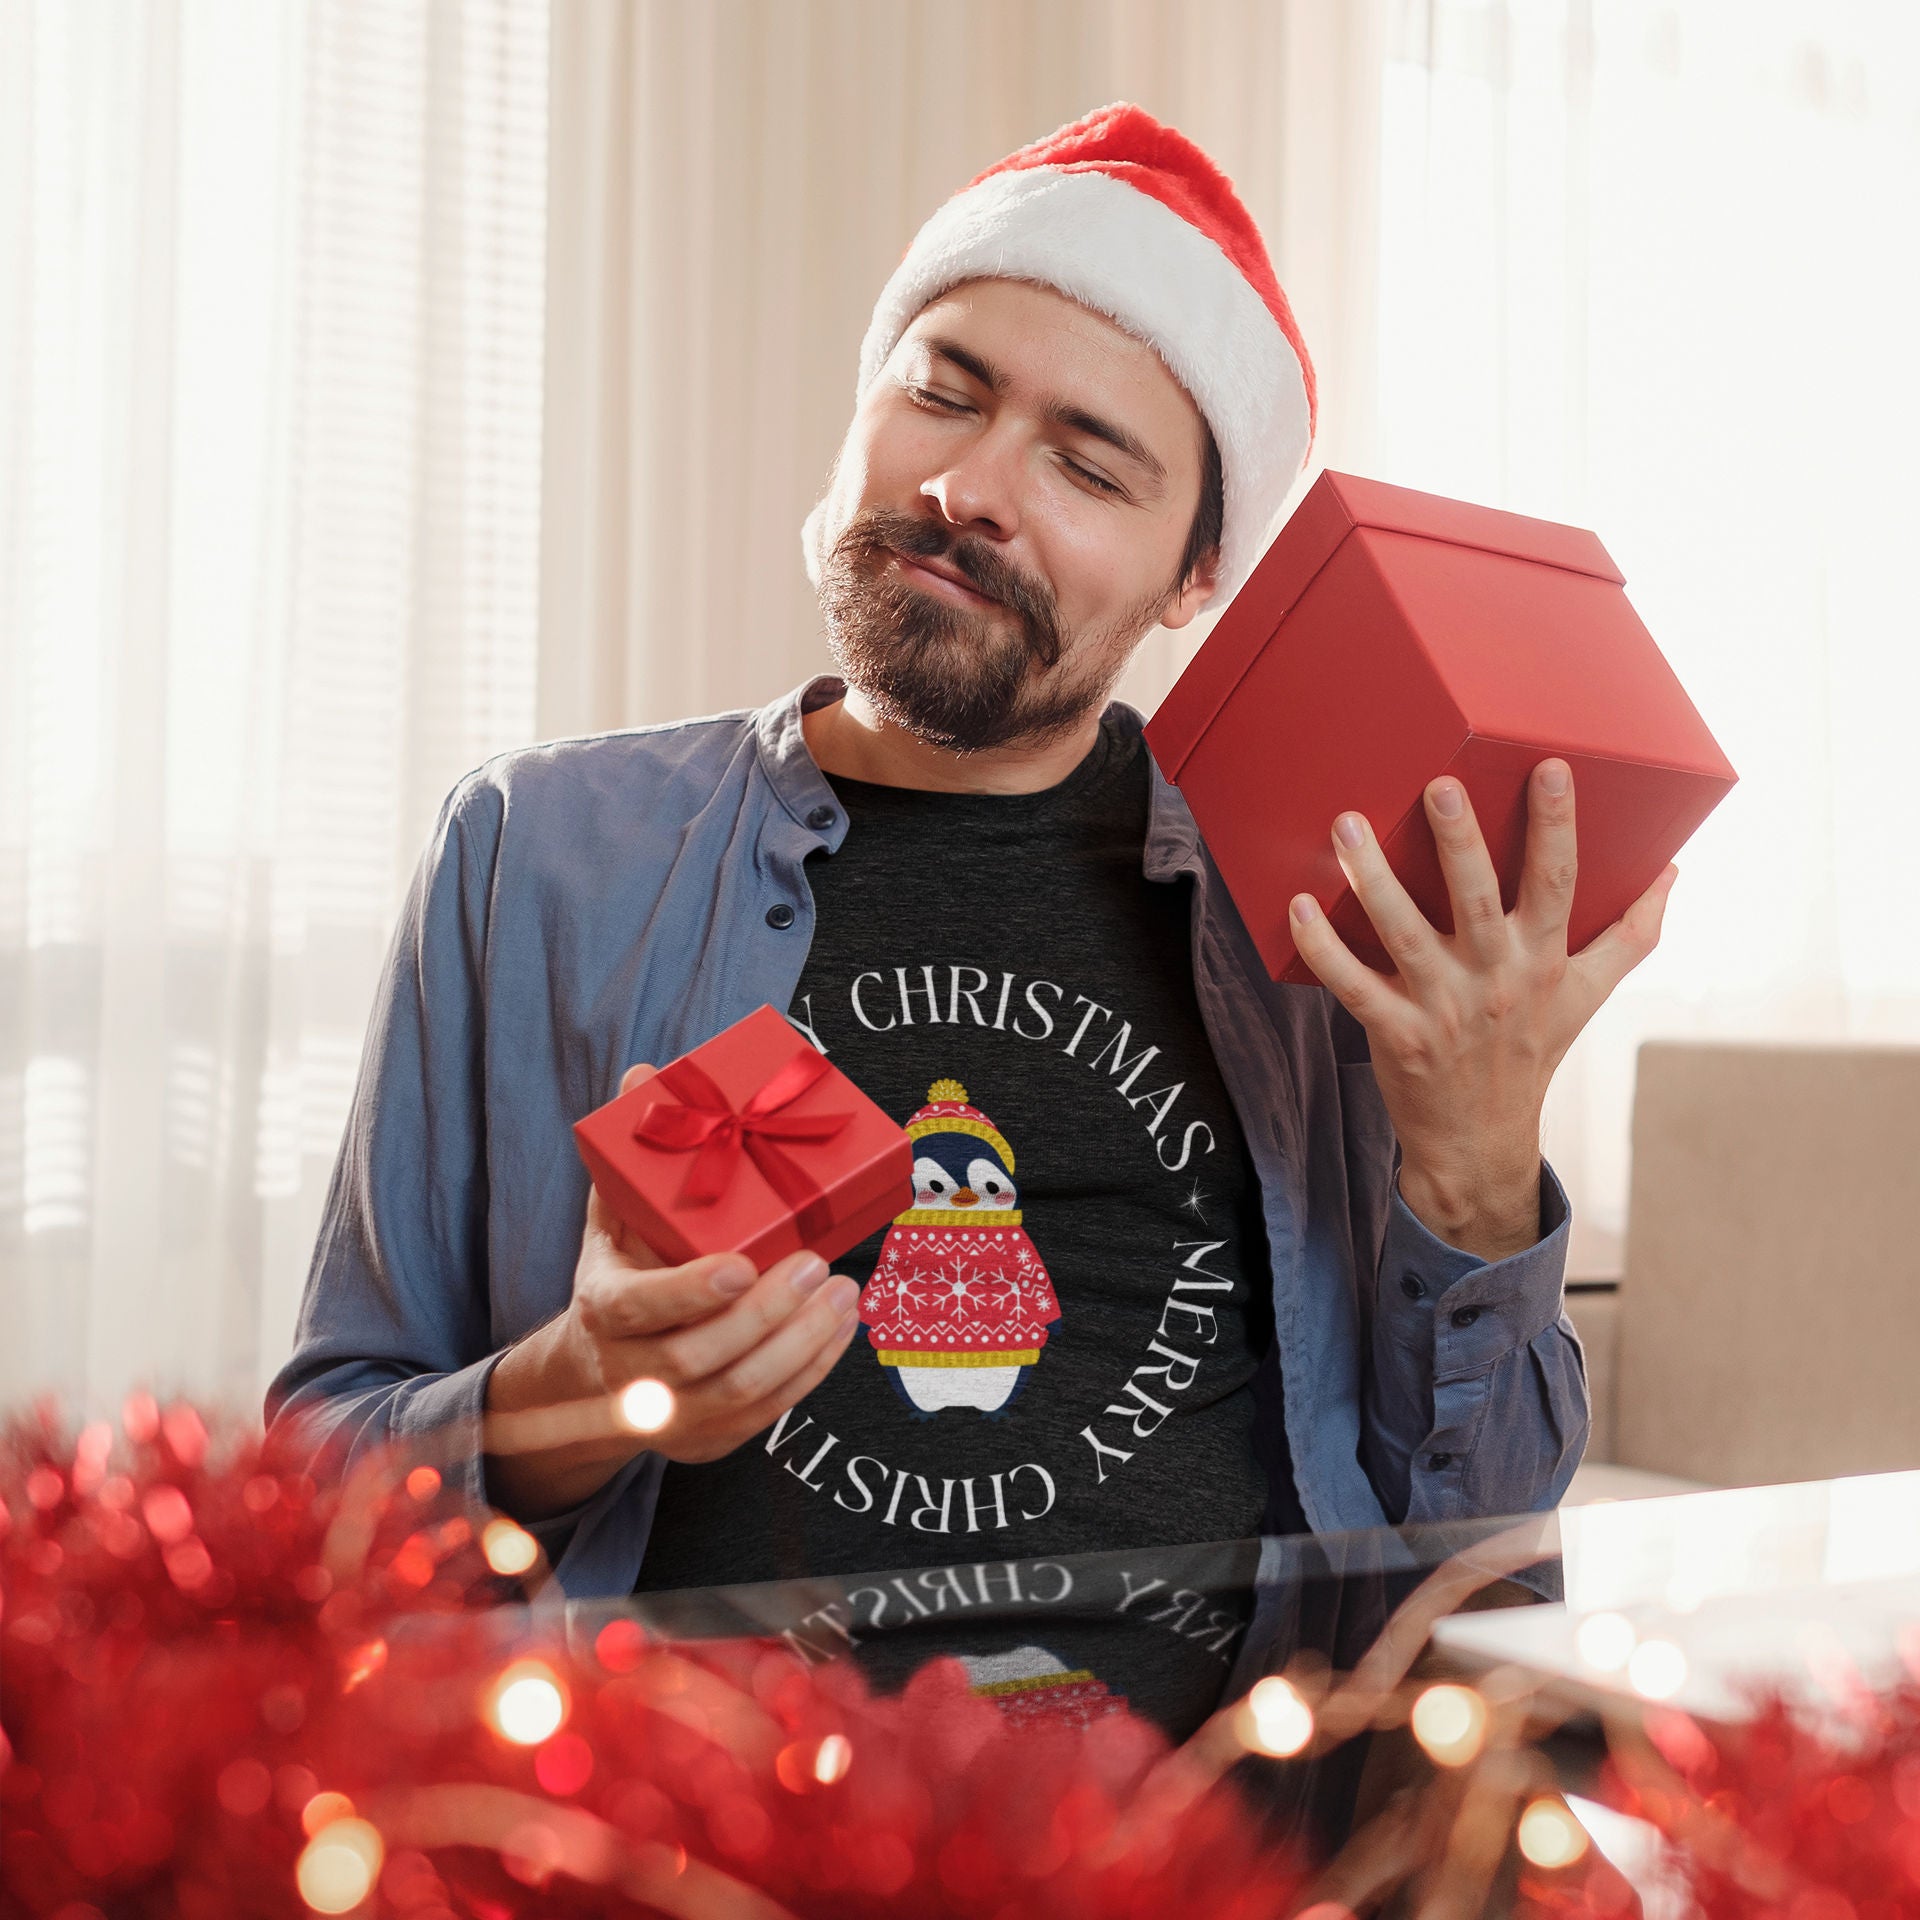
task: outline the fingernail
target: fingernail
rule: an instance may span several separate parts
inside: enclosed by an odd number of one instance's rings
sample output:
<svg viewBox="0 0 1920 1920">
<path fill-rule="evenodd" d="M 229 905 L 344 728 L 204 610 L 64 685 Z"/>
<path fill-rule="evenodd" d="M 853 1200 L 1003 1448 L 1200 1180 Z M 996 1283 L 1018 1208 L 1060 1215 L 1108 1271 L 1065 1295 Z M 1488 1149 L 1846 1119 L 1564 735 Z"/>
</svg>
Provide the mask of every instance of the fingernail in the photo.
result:
<svg viewBox="0 0 1920 1920">
<path fill-rule="evenodd" d="M 1459 817 L 1463 809 L 1464 799 L 1464 789 L 1455 782 L 1448 781 L 1436 785 L 1432 791 L 1431 798 L 1435 809 L 1442 817 L 1450 819 Z"/>
<path fill-rule="evenodd" d="M 1360 816 L 1351 813 L 1338 816 L 1334 826 L 1335 837 L 1341 845 L 1350 850 L 1358 850 L 1364 843 L 1365 833 L 1364 824 Z"/>
<path fill-rule="evenodd" d="M 1552 797 L 1561 797 L 1568 791 L 1570 780 L 1569 771 L 1564 763 L 1551 762 L 1543 764 L 1539 770 L 1539 778 L 1542 790 Z"/>
<path fill-rule="evenodd" d="M 790 1276 L 790 1284 L 795 1291 L 804 1294 L 809 1293 L 816 1289 L 826 1277 L 828 1272 L 828 1263 L 816 1254 L 807 1254 L 796 1266 Z"/>
<path fill-rule="evenodd" d="M 728 1262 L 715 1270 L 712 1283 L 715 1293 L 722 1297 L 734 1297 L 746 1291 L 754 1282 L 756 1275 L 750 1262 L 743 1257 Z"/>
<path fill-rule="evenodd" d="M 861 1290 L 857 1282 L 843 1276 L 836 1280 L 829 1290 L 828 1297 L 836 1312 L 842 1314 L 850 1312 L 857 1303 Z"/>
<path fill-rule="evenodd" d="M 1303 894 L 1295 897 L 1291 903 L 1291 913 L 1296 922 L 1303 924 L 1310 923 L 1319 917 L 1318 901 L 1311 895 Z"/>
</svg>

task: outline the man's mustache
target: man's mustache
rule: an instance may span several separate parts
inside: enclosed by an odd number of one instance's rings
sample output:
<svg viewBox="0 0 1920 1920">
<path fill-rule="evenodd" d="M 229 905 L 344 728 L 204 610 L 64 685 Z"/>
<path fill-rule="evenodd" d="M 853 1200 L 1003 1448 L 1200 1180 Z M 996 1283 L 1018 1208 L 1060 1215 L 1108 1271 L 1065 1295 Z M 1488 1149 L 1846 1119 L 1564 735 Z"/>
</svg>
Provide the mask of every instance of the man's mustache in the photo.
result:
<svg viewBox="0 0 1920 1920">
<path fill-rule="evenodd" d="M 939 560 L 964 576 L 970 586 L 984 597 L 1006 607 L 1022 619 L 1031 649 L 1044 667 L 1056 664 L 1063 643 L 1052 593 L 1007 565 L 982 542 L 964 537 L 953 539 L 933 521 L 889 514 L 873 514 L 856 521 L 848 530 L 868 556 L 878 557 L 890 550 L 916 560 Z"/>
</svg>

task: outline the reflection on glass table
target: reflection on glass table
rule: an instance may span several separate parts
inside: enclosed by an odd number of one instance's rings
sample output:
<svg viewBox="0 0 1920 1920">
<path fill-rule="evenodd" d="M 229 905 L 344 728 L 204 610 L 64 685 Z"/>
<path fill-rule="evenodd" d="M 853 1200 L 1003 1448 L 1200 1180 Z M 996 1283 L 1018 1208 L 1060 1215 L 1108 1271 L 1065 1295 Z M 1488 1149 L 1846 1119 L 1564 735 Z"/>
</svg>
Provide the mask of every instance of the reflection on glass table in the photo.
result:
<svg viewBox="0 0 1920 1920">
<path fill-rule="evenodd" d="M 585 1647 L 612 1616 L 634 1618 L 659 1640 L 687 1642 L 753 1637 L 780 1641 L 809 1665 L 850 1660 L 878 1692 L 893 1693 L 930 1658 L 962 1661 L 976 1691 L 1022 1722 L 1085 1721 L 1126 1707 L 1159 1726 L 1173 1742 L 1234 1740 L 1231 1711 L 1264 1676 L 1287 1672 L 1311 1688 L 1360 1666 L 1410 1601 L 1446 1612 L 1497 1585 L 1516 1601 L 1550 1598 L 1559 1593 L 1554 1515 L 1327 1535 L 1302 1535 L 1069 1556 L 989 1560 L 730 1587 L 636 1594 L 627 1600 L 574 1603 L 568 1610 L 570 1633 Z M 1349 1826 L 1366 1742 L 1353 1739 L 1252 1780 L 1274 1819 L 1324 1845 L 1337 1844 Z M 1425 1627 L 1402 1615 L 1403 1667 L 1425 1644 Z"/>
<path fill-rule="evenodd" d="M 1591 1777 L 1606 1715 L 1670 1700 L 1722 1718 L 1739 1714 L 1754 1682 L 1778 1684 L 1815 1703 L 1859 1683 L 1885 1684 L 1905 1658 L 1920 1663 L 1920 1473 L 1702 1493 L 1471 1522 L 1017 1560 L 991 1560 L 750 1586 L 653 1593 L 569 1607 L 569 1631 L 587 1641 L 615 1614 L 670 1642 L 749 1637 L 779 1640 L 810 1665 L 850 1660 L 884 1693 L 938 1655 L 962 1660 L 977 1691 L 1020 1719 L 1083 1721 L 1127 1706 L 1194 1748 L 1236 1740 L 1246 1783 L 1277 1821 L 1321 1847 L 1338 1847 L 1360 1815 L 1372 1735 L 1406 1720 L 1407 1676 L 1477 1680 L 1493 1695 L 1535 1690 L 1564 1786 L 1576 1793 Z M 1298 1752 L 1276 1767 L 1259 1757 L 1289 1752 L 1248 1718 L 1248 1696 L 1265 1677 L 1286 1674 L 1308 1705 Z"/>
</svg>

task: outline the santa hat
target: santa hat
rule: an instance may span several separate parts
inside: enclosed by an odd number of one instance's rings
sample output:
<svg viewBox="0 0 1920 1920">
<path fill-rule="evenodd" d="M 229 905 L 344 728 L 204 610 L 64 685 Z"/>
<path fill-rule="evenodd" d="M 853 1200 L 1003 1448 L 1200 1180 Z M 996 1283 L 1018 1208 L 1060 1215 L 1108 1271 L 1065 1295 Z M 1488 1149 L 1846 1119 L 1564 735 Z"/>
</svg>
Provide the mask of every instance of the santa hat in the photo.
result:
<svg viewBox="0 0 1920 1920">
<path fill-rule="evenodd" d="M 1221 454 L 1225 518 L 1214 607 L 1224 606 L 1264 551 L 1279 512 L 1308 458 L 1317 423 L 1317 392 L 1312 364 L 1259 232 L 1228 178 L 1194 142 L 1130 102 L 1099 109 L 995 163 L 945 203 L 921 228 L 879 297 L 861 348 L 856 405 L 918 311 L 946 290 L 967 279 L 1002 276 L 1047 285 L 1100 312 L 1154 348 L 1208 421 Z M 802 543 L 810 579 L 820 579 L 823 501 L 806 517 Z"/>
</svg>

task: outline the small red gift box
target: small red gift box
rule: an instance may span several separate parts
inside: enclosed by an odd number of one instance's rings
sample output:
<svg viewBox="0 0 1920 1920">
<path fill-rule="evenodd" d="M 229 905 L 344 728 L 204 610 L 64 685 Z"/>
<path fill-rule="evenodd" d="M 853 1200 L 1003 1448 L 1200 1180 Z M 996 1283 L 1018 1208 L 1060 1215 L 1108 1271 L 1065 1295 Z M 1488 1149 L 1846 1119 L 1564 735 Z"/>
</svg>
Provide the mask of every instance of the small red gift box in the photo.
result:
<svg viewBox="0 0 1920 1920">
<path fill-rule="evenodd" d="M 912 1148 L 909 1136 L 771 1006 L 763 1006 L 574 1125 L 577 1146 L 604 1203 L 661 1258 L 672 1265 L 722 1250 L 744 1252 L 758 1270 L 803 1247 L 833 1261 L 912 1204 Z"/>
<path fill-rule="evenodd" d="M 1568 937 L 1575 951 L 1610 925 L 1649 885 L 1737 778 L 1623 593 L 1624 578 L 1592 532 L 1325 470 L 1310 489 L 1145 730 L 1158 764 L 1182 792 L 1272 977 L 1305 984 L 1316 978 L 1294 949 L 1287 912 L 1294 894 L 1314 893 L 1347 945 L 1369 965 L 1391 967 L 1334 854 L 1330 827 L 1344 809 L 1365 813 L 1399 879 L 1433 924 L 1450 933 L 1451 911 L 1422 797 L 1429 781 L 1449 772 L 1466 786 L 1511 910 L 1523 861 L 1528 773 L 1545 756 L 1565 758 L 1574 776 L 1580 866 Z"/>
</svg>

